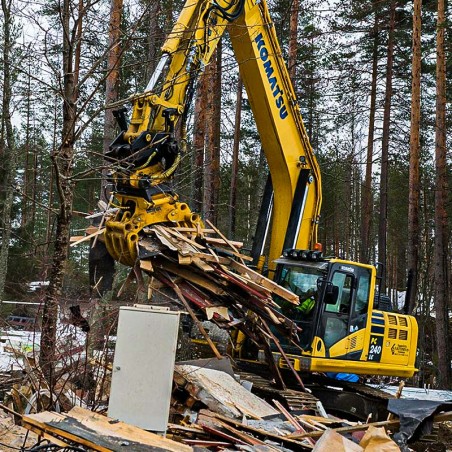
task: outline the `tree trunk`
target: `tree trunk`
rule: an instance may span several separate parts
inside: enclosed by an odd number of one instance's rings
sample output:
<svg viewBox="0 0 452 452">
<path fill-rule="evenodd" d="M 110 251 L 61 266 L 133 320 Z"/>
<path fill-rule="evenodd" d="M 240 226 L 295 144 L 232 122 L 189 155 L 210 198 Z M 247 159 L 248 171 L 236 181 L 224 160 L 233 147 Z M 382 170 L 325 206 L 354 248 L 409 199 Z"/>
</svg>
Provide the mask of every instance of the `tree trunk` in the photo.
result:
<svg viewBox="0 0 452 452">
<path fill-rule="evenodd" d="M 146 80 L 149 80 L 156 68 L 159 53 L 159 49 L 163 41 L 163 33 L 161 28 L 159 25 L 159 18 L 162 13 L 160 0 L 153 0 L 151 3 L 147 3 L 149 23 L 148 44 L 148 56 L 149 60 L 147 70 L 147 75 Z"/>
<path fill-rule="evenodd" d="M 221 107 L 221 45 L 219 43 L 210 63 L 206 68 L 208 82 L 208 93 L 206 124 L 206 167 L 204 197 L 204 217 L 216 225 L 217 222 L 217 210 L 220 181 L 219 171 L 220 167 L 219 163 L 220 145 Z"/>
<path fill-rule="evenodd" d="M 120 29 L 123 6 L 123 0 L 111 0 L 109 31 L 109 48 L 105 95 L 106 101 L 106 106 L 118 100 L 119 84 L 119 71 L 121 52 L 120 42 L 121 38 Z M 115 269 L 115 263 L 113 258 L 109 254 L 104 243 L 99 240 L 93 240 L 90 242 L 89 265 L 90 293 L 96 298 L 103 295 L 112 290 L 113 281 Z M 108 108 L 105 110 L 104 125 L 103 153 L 106 154 L 116 135 L 116 121 L 113 115 L 113 110 Z M 100 198 L 107 204 L 110 198 L 110 194 L 107 190 L 107 170 L 104 168 L 101 186 L 101 194 Z"/>
<path fill-rule="evenodd" d="M 411 110 L 410 150 L 409 163 L 409 188 L 408 233 L 407 264 L 408 272 L 412 272 L 413 277 L 412 284 L 412 288 L 409 303 L 409 312 L 412 312 L 416 303 L 417 294 L 418 276 L 420 236 L 419 216 L 420 176 L 419 171 L 420 149 L 420 93 L 421 71 L 421 0 L 414 0 L 413 27 L 413 46 L 412 69 L 412 87 Z"/>
<path fill-rule="evenodd" d="M 237 196 L 238 165 L 239 159 L 240 133 L 242 100 L 243 84 L 239 75 L 238 79 L 236 95 L 236 104 L 235 117 L 234 132 L 233 151 L 231 169 L 231 182 L 230 187 L 229 210 L 229 235 L 234 240 L 236 231 L 236 218 Z"/>
<path fill-rule="evenodd" d="M 296 76 L 297 49 L 298 26 L 299 0 L 292 0 L 292 3 L 290 11 L 289 36 L 288 63 L 288 69 L 289 75 L 293 85 L 295 86 Z"/>
<path fill-rule="evenodd" d="M 388 168 L 389 146 L 390 125 L 391 113 L 392 84 L 393 72 L 394 42 L 395 16 L 396 6 L 396 2 L 392 1 L 390 5 L 390 18 L 388 42 L 387 55 L 386 82 L 386 87 L 384 107 L 381 165 L 380 188 L 380 202 L 379 223 L 378 246 L 378 258 L 379 262 L 386 266 L 387 229 L 388 189 Z M 386 287 L 384 279 L 382 285 L 382 290 L 385 291 Z"/>
<path fill-rule="evenodd" d="M 49 202 L 47 214 L 46 239 L 46 247 L 45 251 L 49 253 L 52 235 L 53 235 L 53 221 L 54 187 L 54 168 L 51 164 L 50 169 L 48 188 L 49 196 Z M 55 100 L 53 115 L 52 142 L 52 155 L 55 151 L 57 146 L 57 137 L 58 115 L 58 108 L 57 103 Z"/>
<path fill-rule="evenodd" d="M 0 304 L 3 300 L 8 264 L 9 250 L 12 227 L 12 210 L 14 198 L 14 181 L 16 173 L 18 154 L 15 143 L 14 134 L 11 117 L 11 103 L 12 97 L 11 90 L 12 76 L 11 53 L 13 46 L 13 42 L 11 38 L 11 28 L 13 19 L 11 13 L 11 1 L 6 0 L 2 0 L 3 24 L 3 76 L 1 138 L 0 146 L 2 147 L 0 154 L 3 158 L 5 171 L 4 176 L 4 197 L 1 228 L 2 228 L 0 255 Z"/>
<path fill-rule="evenodd" d="M 446 21 L 445 20 L 445 0 L 438 0 L 437 37 L 436 41 L 437 51 L 436 80 L 436 122 L 435 155 L 436 180 L 435 193 L 435 217 L 434 290 L 436 318 L 436 337 L 438 360 L 438 387 L 446 389 L 450 388 L 450 347 L 448 339 L 449 321 L 449 304 L 450 300 L 448 278 L 448 246 L 449 236 L 448 218 L 446 207 L 448 193 L 447 186 L 446 134 L 446 64 L 444 38 Z"/>
<path fill-rule="evenodd" d="M 63 108 L 62 145 L 50 156 L 55 170 L 55 176 L 59 201 L 59 210 L 57 216 L 56 234 L 52 259 L 52 265 L 48 288 L 45 295 L 42 322 L 40 349 L 40 365 L 51 389 L 55 385 L 55 367 L 57 359 L 56 352 L 56 335 L 59 300 L 62 294 L 64 271 L 64 267 L 68 257 L 68 251 L 73 198 L 73 184 L 71 180 L 73 169 L 75 134 L 77 87 L 74 82 L 80 69 L 74 65 L 73 60 L 81 41 L 76 46 L 71 38 L 72 34 L 70 28 L 71 7 L 70 0 L 64 0 L 63 8 L 61 12 L 61 17 L 63 28 Z M 80 15 L 77 20 L 82 21 Z"/>
<path fill-rule="evenodd" d="M 221 147 L 221 104 L 222 94 L 221 90 L 222 68 L 222 41 L 219 41 L 216 51 L 216 61 L 213 88 L 214 97 L 213 110 L 213 132 L 212 136 L 213 172 L 212 186 L 213 194 L 213 213 L 212 220 L 214 224 L 218 224 L 218 214 L 219 198 L 221 187 L 220 167 Z"/>
<path fill-rule="evenodd" d="M 24 231 L 28 222 L 29 216 L 29 203 L 31 170 L 30 169 L 30 148 L 31 150 L 30 141 L 31 117 L 31 100 L 32 96 L 31 89 L 31 64 L 28 65 L 27 92 L 26 122 L 25 143 L 25 156 L 24 177 L 21 214 L 21 227 Z"/>
<path fill-rule="evenodd" d="M 193 146 L 194 150 L 193 181 L 193 203 L 195 211 L 202 215 L 203 211 L 203 196 L 204 174 L 204 154 L 205 146 L 207 94 L 207 75 L 205 71 L 200 77 L 198 81 L 194 111 L 194 127 Z"/>
<path fill-rule="evenodd" d="M 119 71 L 121 51 L 120 42 L 121 37 L 120 32 L 120 28 L 123 5 L 123 0 L 111 0 L 109 31 L 109 47 L 105 97 L 105 103 L 108 105 L 118 100 L 119 78 Z M 108 151 L 110 145 L 116 137 L 116 121 L 113 115 L 113 109 L 106 109 L 104 123 L 104 127 L 103 150 L 104 154 Z M 106 203 L 109 197 L 104 195 L 104 187 L 102 187 L 101 196 Z"/>
<path fill-rule="evenodd" d="M 372 76 L 370 98 L 370 109 L 367 147 L 366 166 L 364 185 L 362 193 L 362 198 L 360 254 L 360 258 L 361 262 L 370 262 L 370 240 L 372 220 L 373 205 L 372 198 L 372 170 L 374 143 L 375 121 L 378 71 L 378 18 L 376 8 L 375 13 L 374 26 L 372 31 L 373 39 L 372 62 Z"/>
</svg>

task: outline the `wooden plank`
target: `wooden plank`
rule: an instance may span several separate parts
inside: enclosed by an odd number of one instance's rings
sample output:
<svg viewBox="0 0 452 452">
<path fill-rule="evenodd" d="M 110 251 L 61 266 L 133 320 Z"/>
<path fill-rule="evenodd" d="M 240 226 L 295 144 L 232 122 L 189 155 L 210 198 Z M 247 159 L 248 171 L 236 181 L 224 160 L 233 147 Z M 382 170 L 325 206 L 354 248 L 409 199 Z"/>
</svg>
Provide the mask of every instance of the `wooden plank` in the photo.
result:
<svg viewBox="0 0 452 452">
<path fill-rule="evenodd" d="M 396 428 L 400 426 L 400 419 L 394 419 L 394 420 L 374 422 L 374 423 L 363 424 L 359 424 L 351 426 L 342 427 L 331 429 L 339 433 L 351 433 L 353 432 L 367 430 L 370 426 L 379 427 Z M 312 432 L 304 434 L 290 434 L 290 438 L 296 439 L 300 439 L 308 437 L 315 438 L 322 436 L 324 432 L 314 431 L 316 432 Z M 444 422 L 452 420 L 452 412 L 444 412 L 446 413 L 441 413 L 433 417 L 433 422 L 436 423 Z"/>
<path fill-rule="evenodd" d="M 213 435 L 227 440 L 232 444 L 239 444 L 246 445 L 247 443 L 240 439 L 232 436 L 213 427 L 206 425 L 202 425 L 202 428 L 207 432 Z"/>
<path fill-rule="evenodd" d="M 302 419 L 308 422 L 315 421 L 316 423 L 327 424 L 333 424 L 338 422 L 338 420 L 331 419 L 322 417 L 320 416 L 316 416 L 303 414 L 298 416 L 297 415 L 297 419 Z"/>
<path fill-rule="evenodd" d="M 312 449 L 311 445 L 308 446 L 300 442 L 290 438 L 286 436 L 283 437 L 277 434 L 245 424 L 237 420 L 223 416 L 217 413 L 214 413 L 205 409 L 200 410 L 200 414 L 209 417 L 213 417 L 221 420 L 226 423 L 232 424 L 241 429 L 246 430 L 254 434 L 267 438 L 267 437 L 287 445 L 301 446 L 308 449 Z"/>
<path fill-rule="evenodd" d="M 177 245 L 179 249 L 179 253 L 183 256 L 190 256 L 190 257 L 198 252 L 199 252 L 198 248 L 190 244 L 180 240 L 177 240 Z"/>
<path fill-rule="evenodd" d="M 183 278 L 184 279 L 202 287 L 203 288 L 217 295 L 225 295 L 226 293 L 222 287 L 218 284 L 195 272 L 191 270 L 183 268 L 167 260 L 163 261 L 160 261 L 157 266 Z"/>
<path fill-rule="evenodd" d="M 101 228 L 103 229 L 96 230 L 96 232 L 94 232 L 77 240 L 73 241 L 74 242 L 70 244 L 70 247 L 73 247 L 81 243 L 91 240 L 91 239 L 100 235 L 104 233 L 105 229 L 106 228 Z"/>
<path fill-rule="evenodd" d="M 226 238 L 221 232 L 221 231 L 214 226 L 207 218 L 206 221 L 212 229 L 214 229 L 217 234 L 225 241 L 227 245 L 231 247 L 234 252 L 240 255 L 240 254 L 238 250 L 233 243 Z"/>
<path fill-rule="evenodd" d="M 109 418 L 79 407 L 75 407 L 66 415 L 50 412 L 44 412 L 23 417 L 26 423 L 39 428 L 50 434 L 54 434 L 91 448 L 96 451 L 105 452 L 118 449 L 121 443 L 128 442 L 131 450 L 138 451 L 154 450 L 159 451 L 187 452 L 192 451 L 191 447 L 170 440 L 125 423 Z"/>
<path fill-rule="evenodd" d="M 247 278 L 242 275 L 233 272 L 229 270 L 224 266 L 222 266 L 223 271 L 232 276 L 241 280 L 243 283 L 252 288 L 258 292 L 262 293 L 264 296 L 269 298 L 271 297 L 271 293 L 268 289 L 257 283 L 248 278 Z"/>
<path fill-rule="evenodd" d="M 269 303 L 271 304 L 272 302 L 271 298 L 267 295 L 252 287 L 247 285 L 245 280 L 238 275 L 234 273 L 227 271 L 227 269 L 217 268 L 215 272 L 223 278 L 233 284 L 236 285 L 252 295 L 259 299 L 265 304 Z"/>
<path fill-rule="evenodd" d="M 178 283 L 179 288 L 183 294 L 186 299 L 193 303 L 199 308 L 203 309 L 214 306 L 211 301 L 211 300 L 200 291 L 198 287 L 195 286 L 191 283 L 187 281 L 182 281 Z"/>
<path fill-rule="evenodd" d="M 152 273 L 154 271 L 153 266 L 150 260 L 140 260 L 140 268 L 145 271 L 148 272 Z"/>
<path fill-rule="evenodd" d="M 71 244 L 72 243 L 73 243 L 83 239 L 87 236 L 83 235 L 80 235 L 82 236 L 71 236 L 69 240 Z"/>
<path fill-rule="evenodd" d="M 214 268 L 205 262 L 203 262 L 203 260 L 197 257 L 194 257 L 192 260 L 195 265 L 199 268 L 205 272 L 213 272 L 214 270 Z"/>
<path fill-rule="evenodd" d="M 35 433 L 42 439 L 48 440 L 49 442 L 62 447 L 70 447 L 70 444 L 61 440 L 61 439 L 55 436 L 53 436 L 45 432 L 39 428 L 32 425 L 30 425 L 23 421 L 22 426 L 25 428 Z"/>
<path fill-rule="evenodd" d="M 182 241 L 186 242 L 186 243 L 191 245 L 196 249 L 206 249 L 206 247 L 190 239 L 184 235 L 178 232 L 174 228 L 168 227 L 158 226 L 154 226 L 154 228 L 158 228 L 159 230 L 171 235 L 175 238 Z"/>
<path fill-rule="evenodd" d="M 203 433 L 203 429 L 195 424 L 193 424 L 189 426 L 182 425 L 169 423 L 167 427 L 168 430 L 173 431 L 179 431 L 187 433 L 194 433 L 196 434 Z"/>
<path fill-rule="evenodd" d="M 218 421 L 219 424 L 234 435 L 242 440 L 248 444 L 253 445 L 262 445 L 266 444 L 262 441 L 255 438 L 254 438 L 246 433 L 239 430 L 233 427 L 228 424 L 221 421 Z"/>
<path fill-rule="evenodd" d="M 212 229 L 205 228 L 201 228 L 185 227 L 174 227 L 173 229 L 179 232 L 191 232 L 199 234 L 210 234 L 216 232 Z"/>
<path fill-rule="evenodd" d="M 205 236 L 205 241 L 210 244 L 215 245 L 234 245 L 237 250 L 242 248 L 243 246 L 243 242 L 234 241 L 230 240 L 227 241 L 222 238 L 206 237 Z"/>
<path fill-rule="evenodd" d="M 250 256 L 248 256 L 232 250 L 217 246 L 216 249 L 217 251 L 226 253 L 226 254 L 235 256 L 243 261 L 247 261 L 249 262 L 253 261 L 253 258 Z"/>
<path fill-rule="evenodd" d="M 218 256 L 211 250 L 209 249 L 208 251 L 213 254 L 201 253 L 197 253 L 193 255 L 194 258 L 198 257 L 199 258 L 206 262 L 212 263 L 216 263 L 224 265 L 228 265 L 231 259 L 226 257 Z"/>
<path fill-rule="evenodd" d="M 296 417 L 297 422 L 301 425 L 310 429 L 310 430 L 323 431 L 329 428 L 312 420 L 308 421 L 305 420 L 300 417 Z M 320 424 L 318 425 L 314 425 L 313 422 L 315 422 L 315 424 Z"/>
<path fill-rule="evenodd" d="M 299 303 L 299 297 L 290 291 L 277 284 L 273 281 L 265 277 L 259 273 L 248 267 L 230 258 L 229 266 L 236 271 L 241 274 L 245 274 L 248 278 L 261 285 L 269 290 L 273 293 L 296 305 L 300 304 Z"/>
<path fill-rule="evenodd" d="M 178 251 L 178 248 L 174 245 L 172 240 L 170 239 L 172 238 L 168 238 L 166 234 L 161 231 L 154 226 L 152 230 L 159 241 L 168 248 L 172 251 Z"/>
<path fill-rule="evenodd" d="M 231 442 L 218 441 L 212 440 L 206 440 L 190 439 L 182 438 L 182 441 L 187 444 L 191 445 L 205 448 L 209 447 L 213 447 L 217 448 L 222 447 L 227 447 L 232 445 Z"/>
<path fill-rule="evenodd" d="M 178 253 L 178 261 L 179 265 L 183 265 L 185 266 L 190 265 L 193 261 L 191 255 L 184 255 L 180 253 Z"/>
<path fill-rule="evenodd" d="M 64 422 L 65 416 L 54 412 L 41 412 L 43 413 L 34 414 L 23 417 L 22 423 L 25 427 L 34 431 L 41 430 L 46 435 L 53 437 L 61 437 L 69 441 L 89 447 L 94 450 L 100 452 L 110 452 L 111 449 L 95 443 L 82 437 L 78 434 L 72 433 L 70 431 L 66 431 L 69 427 L 64 427 L 62 423 Z M 62 428 L 58 428 L 60 423 Z"/>
</svg>

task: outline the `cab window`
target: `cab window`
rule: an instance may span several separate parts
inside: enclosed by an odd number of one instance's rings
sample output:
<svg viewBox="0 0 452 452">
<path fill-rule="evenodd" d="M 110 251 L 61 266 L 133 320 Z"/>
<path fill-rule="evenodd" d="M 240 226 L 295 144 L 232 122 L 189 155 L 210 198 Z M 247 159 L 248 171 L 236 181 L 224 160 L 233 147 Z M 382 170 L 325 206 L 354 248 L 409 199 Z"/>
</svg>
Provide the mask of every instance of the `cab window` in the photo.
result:
<svg viewBox="0 0 452 452">
<path fill-rule="evenodd" d="M 341 313 L 349 313 L 351 304 L 352 295 L 353 281 L 354 277 L 352 275 L 341 272 L 335 272 L 332 280 L 332 284 L 338 287 L 338 295 L 336 303 L 333 305 L 326 305 L 325 308 L 326 312 Z"/>
<path fill-rule="evenodd" d="M 356 300 L 353 311 L 353 315 L 360 315 L 366 313 L 368 309 L 369 298 L 370 282 L 370 271 L 366 270 L 367 271 L 362 271 L 358 279 L 357 292 L 356 296 Z"/>
</svg>

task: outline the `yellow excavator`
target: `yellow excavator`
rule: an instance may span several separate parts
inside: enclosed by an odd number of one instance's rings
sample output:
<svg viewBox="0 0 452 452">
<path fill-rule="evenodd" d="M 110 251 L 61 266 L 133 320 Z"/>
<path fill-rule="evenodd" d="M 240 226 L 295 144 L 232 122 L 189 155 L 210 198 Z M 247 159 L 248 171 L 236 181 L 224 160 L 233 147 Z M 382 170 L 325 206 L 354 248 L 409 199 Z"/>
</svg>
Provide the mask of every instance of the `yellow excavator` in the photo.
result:
<svg viewBox="0 0 452 452">
<path fill-rule="evenodd" d="M 381 293 L 382 267 L 333 258 L 324 258 L 317 236 L 321 204 L 321 174 L 304 126 L 299 108 L 265 0 L 187 0 L 177 21 L 162 48 L 162 57 L 144 92 L 131 97 L 132 113 L 129 121 L 123 108 L 114 112 L 122 132 L 111 145 L 107 157 L 113 167 L 109 177 L 117 210 L 115 217 L 106 222 L 105 241 L 108 251 L 114 259 L 132 267 L 138 259 L 138 244 L 146 226 L 159 223 L 192 228 L 202 225 L 202 220 L 172 190 L 168 183 L 179 163 L 184 140 L 186 116 L 197 78 L 209 61 L 224 32 L 228 32 L 267 160 L 271 178 L 260 218 L 260 229 L 252 251 L 255 267 L 263 269 L 265 260 L 270 277 L 300 296 L 299 307 L 287 306 L 280 300 L 281 311 L 295 321 L 302 329 L 301 345 L 304 352 L 288 343 L 284 347 L 294 368 L 301 372 L 342 372 L 410 377 L 415 371 L 418 328 L 414 316 L 392 312 L 388 301 Z M 252 361 L 259 358 L 259 352 L 251 354 L 245 337 L 238 334 L 236 352 L 239 358 Z M 263 258 L 263 249 L 267 240 L 269 253 Z M 278 360 L 280 367 L 288 366 L 284 360 Z M 177 126 L 181 132 L 178 139 Z"/>
</svg>

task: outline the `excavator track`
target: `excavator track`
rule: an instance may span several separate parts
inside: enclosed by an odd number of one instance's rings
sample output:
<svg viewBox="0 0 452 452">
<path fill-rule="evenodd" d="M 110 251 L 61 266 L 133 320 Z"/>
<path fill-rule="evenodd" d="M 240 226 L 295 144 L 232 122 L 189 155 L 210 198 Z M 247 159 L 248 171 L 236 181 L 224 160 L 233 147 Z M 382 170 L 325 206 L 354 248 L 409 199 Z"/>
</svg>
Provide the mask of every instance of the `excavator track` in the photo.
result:
<svg viewBox="0 0 452 452">
<path fill-rule="evenodd" d="M 383 391 L 358 383 L 352 383 L 332 380 L 319 376 L 312 376 L 312 382 L 306 384 L 315 396 L 319 398 L 327 412 L 336 415 L 364 421 L 371 417 L 372 422 L 381 421 L 387 419 L 388 414 L 387 407 L 388 400 L 395 397 Z"/>
<path fill-rule="evenodd" d="M 282 370 L 284 378 L 288 388 L 283 390 L 277 388 L 271 384 L 271 377 L 266 366 L 260 365 L 255 362 L 237 360 L 236 365 L 240 368 L 237 372 L 243 380 L 253 382 L 253 392 L 267 400 L 276 399 L 285 404 L 288 409 L 297 410 L 316 409 L 316 404 L 320 401 L 327 413 L 352 420 L 366 421 L 370 414 L 372 421 L 379 421 L 387 419 L 388 414 L 387 407 L 388 400 L 395 397 L 385 392 L 359 383 L 353 383 L 335 380 L 326 377 L 319 374 L 307 374 L 302 376 L 305 386 L 311 393 L 304 392 L 297 390 L 294 378 L 287 370 Z"/>
</svg>

